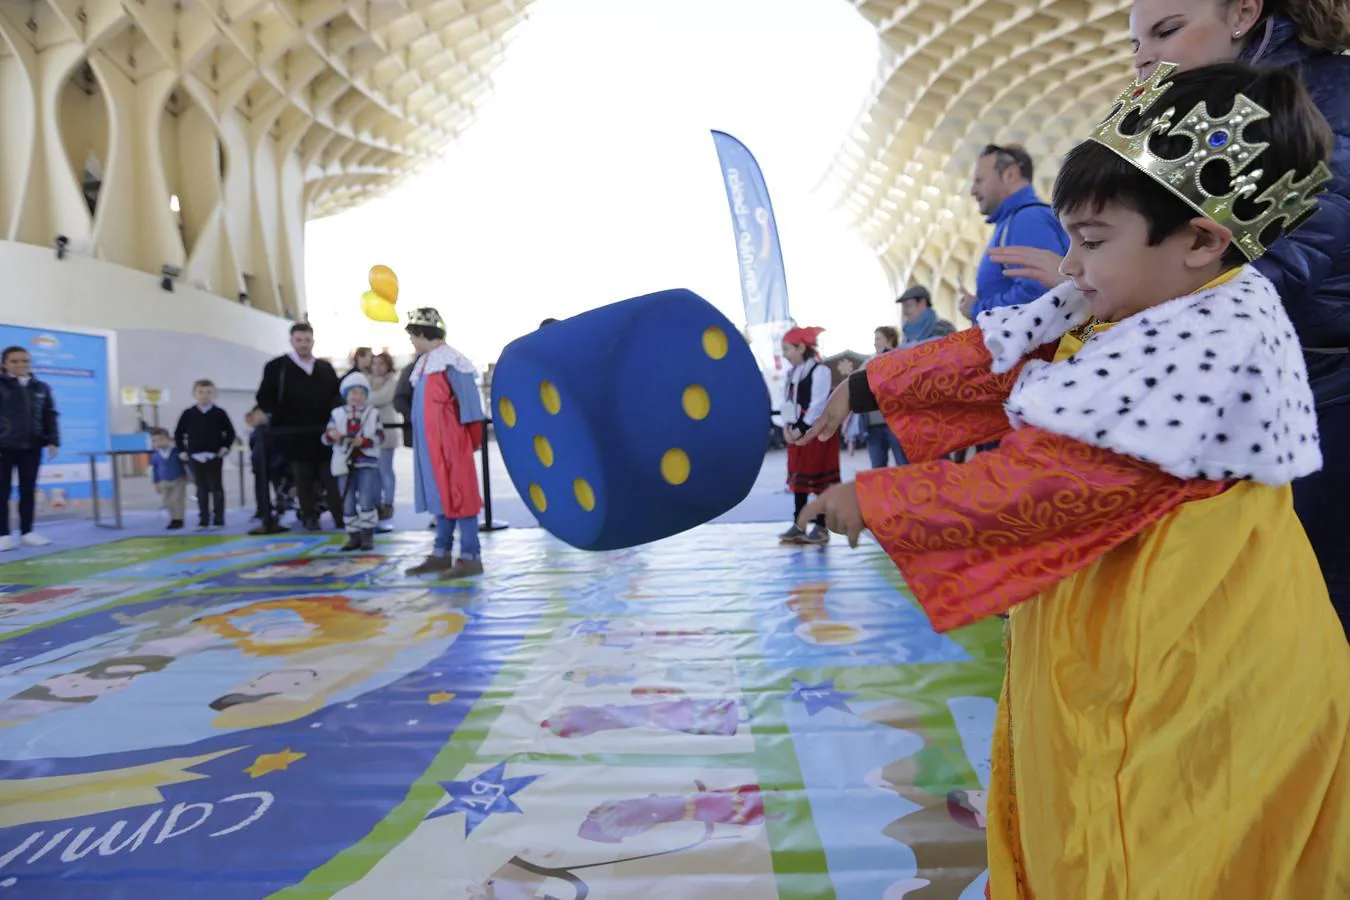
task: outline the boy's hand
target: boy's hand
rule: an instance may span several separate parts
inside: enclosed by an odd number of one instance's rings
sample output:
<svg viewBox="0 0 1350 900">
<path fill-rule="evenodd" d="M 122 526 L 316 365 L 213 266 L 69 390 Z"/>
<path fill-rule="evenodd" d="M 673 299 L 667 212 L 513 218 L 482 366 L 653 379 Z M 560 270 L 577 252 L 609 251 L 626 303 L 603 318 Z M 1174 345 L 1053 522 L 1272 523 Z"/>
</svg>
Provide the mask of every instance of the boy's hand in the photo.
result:
<svg viewBox="0 0 1350 900">
<path fill-rule="evenodd" d="M 816 516 L 824 514 L 826 527 L 833 533 L 846 535 L 850 547 L 857 547 L 861 532 L 866 528 L 857 499 L 855 485 L 852 481 L 831 487 L 826 492 L 806 506 L 798 517 L 797 523 L 799 528 L 805 531 Z"/>
<path fill-rule="evenodd" d="M 48 460 L 54 460 L 58 453 L 58 447 L 54 445 L 48 445 L 47 450 Z"/>
<path fill-rule="evenodd" d="M 988 253 L 990 260 L 1004 267 L 1004 275 L 1010 278 L 1025 278 L 1035 281 L 1045 287 L 1051 289 L 1068 280 L 1059 270 L 1064 258 L 1054 252 L 1033 247 L 1009 246 L 990 249 Z"/>
<path fill-rule="evenodd" d="M 789 445 L 794 444 L 800 439 L 801 435 L 796 429 L 790 426 L 788 426 L 783 428 L 783 433 L 785 441 Z"/>
<path fill-rule="evenodd" d="M 230 452 L 230 448 L 226 447 L 218 450 L 218 457 L 222 459 L 226 458 Z"/>
<path fill-rule="evenodd" d="M 844 380 L 832 393 L 824 413 L 819 420 L 793 443 L 804 445 L 813 440 L 827 440 L 836 433 L 848 418 L 851 412 L 848 381 Z"/>
<path fill-rule="evenodd" d="M 344 438 L 343 434 L 336 429 L 329 429 L 326 434 L 330 442 L 335 443 L 335 444 L 341 442 Z"/>
<path fill-rule="evenodd" d="M 190 457 L 188 453 L 184 452 L 180 452 L 179 457 L 180 461 L 186 462 L 190 461 Z"/>
</svg>

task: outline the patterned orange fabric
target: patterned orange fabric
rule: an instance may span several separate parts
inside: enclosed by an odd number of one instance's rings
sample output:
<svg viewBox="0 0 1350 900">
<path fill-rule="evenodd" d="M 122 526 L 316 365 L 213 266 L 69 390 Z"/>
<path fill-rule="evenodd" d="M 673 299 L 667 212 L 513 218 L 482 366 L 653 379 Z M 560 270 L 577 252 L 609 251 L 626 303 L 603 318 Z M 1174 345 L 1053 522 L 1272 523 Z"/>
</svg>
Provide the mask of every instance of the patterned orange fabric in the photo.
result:
<svg viewBox="0 0 1350 900">
<path fill-rule="evenodd" d="M 1029 356 L 1011 372 L 996 375 L 990 371 L 992 360 L 979 328 L 972 328 L 940 339 L 880 356 L 867 364 L 868 382 L 886 420 L 911 462 L 925 462 L 968 447 L 994 441 L 1011 429 L 1003 406 L 1026 361 L 1035 358 L 1051 360 L 1057 345 L 1051 343 Z"/>
<path fill-rule="evenodd" d="M 1152 465 L 1036 428 L 1028 427 L 1010 431 L 999 448 L 962 465 L 941 460 L 858 473 L 857 494 L 864 521 L 900 570 L 937 631 L 946 631 L 1006 611 L 1092 563 L 1146 529 L 1183 502 L 1213 497 L 1228 488 L 1225 483 L 1181 480 L 1165 474 Z"/>
</svg>

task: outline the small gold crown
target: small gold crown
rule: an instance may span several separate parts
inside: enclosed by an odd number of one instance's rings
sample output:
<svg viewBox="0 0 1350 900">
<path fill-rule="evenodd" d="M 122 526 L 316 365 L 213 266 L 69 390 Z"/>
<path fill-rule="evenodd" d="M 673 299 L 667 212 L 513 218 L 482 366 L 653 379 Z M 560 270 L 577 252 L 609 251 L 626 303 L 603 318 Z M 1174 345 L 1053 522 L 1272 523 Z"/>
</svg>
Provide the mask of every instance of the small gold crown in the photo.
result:
<svg viewBox="0 0 1350 900">
<path fill-rule="evenodd" d="M 1240 93 L 1229 112 L 1220 118 L 1210 115 L 1206 103 L 1199 103 L 1181 120 L 1173 125 L 1175 109 L 1167 109 L 1146 128 L 1132 135 L 1119 130 L 1131 113 L 1148 111 L 1172 87 L 1162 82 L 1176 69 L 1175 64 L 1161 63 L 1148 79 L 1126 89 L 1116 100 L 1110 115 L 1090 136 L 1158 182 L 1200 214 L 1230 229 L 1234 242 L 1249 260 L 1255 260 L 1267 251 L 1260 236 L 1272 223 L 1280 221 L 1285 232 L 1318 204 L 1315 196 L 1332 177 L 1329 168 L 1322 161 L 1304 178 L 1296 182 L 1293 171 L 1287 172 L 1254 199 L 1264 210 L 1251 219 L 1238 218 L 1233 207 L 1237 199 L 1253 195 L 1264 172 L 1259 168 L 1246 171 L 1268 147 L 1268 143 L 1248 142 L 1243 134 L 1247 125 L 1270 117 L 1267 111 Z M 1149 150 L 1149 140 L 1158 133 L 1190 139 L 1190 151 L 1175 161 L 1159 158 Z M 1217 160 L 1228 166 L 1232 191 L 1225 195 L 1213 195 L 1200 182 L 1205 165 Z"/>
<path fill-rule="evenodd" d="M 419 308 L 412 311 L 408 317 L 408 326 L 420 326 L 445 330 L 445 322 L 436 308 Z"/>
</svg>

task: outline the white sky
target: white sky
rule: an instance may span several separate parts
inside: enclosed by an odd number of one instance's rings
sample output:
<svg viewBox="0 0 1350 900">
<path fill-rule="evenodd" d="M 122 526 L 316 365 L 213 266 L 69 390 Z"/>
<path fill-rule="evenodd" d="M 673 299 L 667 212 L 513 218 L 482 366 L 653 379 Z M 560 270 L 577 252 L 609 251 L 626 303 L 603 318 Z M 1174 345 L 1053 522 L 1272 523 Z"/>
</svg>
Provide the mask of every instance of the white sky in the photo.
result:
<svg viewBox="0 0 1350 900">
<path fill-rule="evenodd" d="M 668 288 L 686 287 L 709 299 L 739 325 L 744 320 L 731 222 L 710 129 L 722 129 L 741 139 L 758 157 L 768 182 L 783 244 L 792 315 L 801 324 L 824 325 L 823 350 L 870 349 L 872 329 L 897 320 L 893 295 L 879 262 L 814 189 L 866 99 L 879 60 L 875 31 L 853 9 L 837 0 L 539 0 L 510 48 L 476 124 L 419 177 L 389 195 L 308 227 L 306 270 L 308 302 L 321 353 L 341 356 L 360 343 L 407 351 L 401 327 L 370 322 L 358 310 L 370 265 L 393 267 L 400 280 L 399 314 L 423 304 L 439 308 L 450 324 L 449 341 L 482 366 L 495 359 L 504 345 L 548 316 L 561 318 L 622 299 Z"/>
</svg>

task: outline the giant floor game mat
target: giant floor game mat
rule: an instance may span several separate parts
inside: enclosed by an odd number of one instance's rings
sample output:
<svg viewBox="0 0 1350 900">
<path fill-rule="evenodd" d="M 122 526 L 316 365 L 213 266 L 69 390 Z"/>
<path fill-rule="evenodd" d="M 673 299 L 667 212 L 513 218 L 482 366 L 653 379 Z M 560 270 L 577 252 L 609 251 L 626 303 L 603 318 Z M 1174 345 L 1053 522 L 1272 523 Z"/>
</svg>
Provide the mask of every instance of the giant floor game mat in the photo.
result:
<svg viewBox="0 0 1350 900">
<path fill-rule="evenodd" d="M 488 576 L 477 583 L 427 584 L 402 574 L 429 550 L 429 534 L 382 537 L 374 555 L 343 556 L 329 537 L 132 539 L 0 567 L 0 899 L 212 898 L 660 900 L 822 900 L 971 900 L 983 896 L 985 795 L 994 709 L 1002 672 L 1001 633 L 994 622 L 943 637 L 934 633 L 877 547 L 783 550 L 764 526 L 710 526 L 658 544 L 604 555 L 571 550 L 536 529 L 485 537 Z"/>
</svg>

